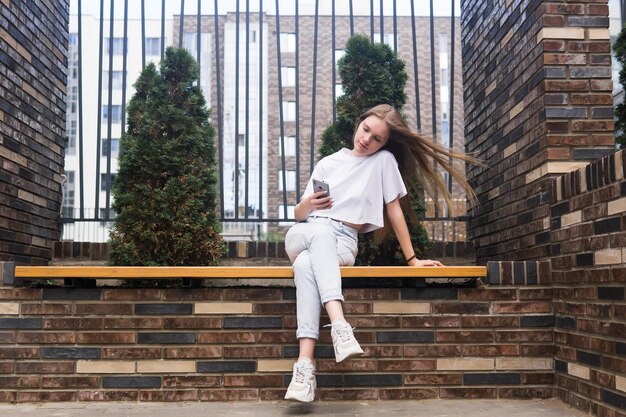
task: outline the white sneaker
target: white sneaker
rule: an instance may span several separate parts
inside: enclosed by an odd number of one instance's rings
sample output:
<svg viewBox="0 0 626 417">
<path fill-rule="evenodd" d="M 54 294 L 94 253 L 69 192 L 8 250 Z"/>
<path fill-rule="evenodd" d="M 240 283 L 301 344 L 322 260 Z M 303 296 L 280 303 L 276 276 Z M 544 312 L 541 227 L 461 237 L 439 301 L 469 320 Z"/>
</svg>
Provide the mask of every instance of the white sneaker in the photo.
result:
<svg viewBox="0 0 626 417">
<path fill-rule="evenodd" d="M 293 367 L 293 376 L 285 396 L 285 400 L 293 400 L 303 402 L 310 402 L 314 400 L 316 386 L 315 371 L 314 367 L 311 361 L 307 359 L 302 359 L 295 363 Z"/>
<path fill-rule="evenodd" d="M 352 327 L 346 321 L 335 321 L 330 325 L 324 326 L 326 327 L 331 326 L 331 334 L 336 360 L 336 362 L 341 362 L 346 359 L 356 356 L 363 355 L 364 352 L 357 341 L 354 336 Z"/>
</svg>

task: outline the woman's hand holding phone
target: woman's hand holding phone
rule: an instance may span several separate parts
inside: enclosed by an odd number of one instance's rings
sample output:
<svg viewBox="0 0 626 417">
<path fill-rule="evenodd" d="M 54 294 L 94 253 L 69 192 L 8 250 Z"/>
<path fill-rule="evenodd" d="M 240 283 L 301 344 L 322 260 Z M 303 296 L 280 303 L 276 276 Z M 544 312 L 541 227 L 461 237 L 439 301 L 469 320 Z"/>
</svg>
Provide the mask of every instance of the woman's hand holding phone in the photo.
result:
<svg viewBox="0 0 626 417">
<path fill-rule="evenodd" d="M 309 199 L 311 210 L 321 210 L 328 209 L 332 207 L 332 201 L 331 197 L 327 195 L 326 191 L 318 191 L 311 195 L 310 195 Z"/>
</svg>

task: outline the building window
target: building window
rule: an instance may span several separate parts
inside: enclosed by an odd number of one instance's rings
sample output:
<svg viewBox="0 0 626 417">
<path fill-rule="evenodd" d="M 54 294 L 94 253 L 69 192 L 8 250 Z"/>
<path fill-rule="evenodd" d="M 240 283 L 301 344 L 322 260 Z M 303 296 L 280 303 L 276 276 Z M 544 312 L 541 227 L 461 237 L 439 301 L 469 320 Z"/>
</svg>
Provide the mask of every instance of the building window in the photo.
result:
<svg viewBox="0 0 626 417">
<path fill-rule="evenodd" d="M 112 123 L 121 123 L 121 117 L 122 113 L 121 109 L 121 105 L 112 105 L 111 108 L 111 119 Z M 102 105 L 103 122 L 108 122 L 109 118 L 109 106 L 107 105 Z"/>
<path fill-rule="evenodd" d="M 112 42 L 111 43 L 111 38 L 106 38 L 105 41 L 105 46 L 106 54 L 109 55 L 111 50 L 110 48 L 112 47 L 113 53 L 113 55 L 123 55 L 124 51 L 124 38 L 112 38 Z"/>
<path fill-rule="evenodd" d="M 395 48 L 395 41 L 394 34 L 392 33 L 385 33 L 383 36 L 382 43 L 383 43 L 387 44 L 393 51 Z M 374 36 L 374 42 L 381 42 L 381 34 L 379 33 L 375 33 Z"/>
<path fill-rule="evenodd" d="M 245 134 L 238 134 L 237 141 L 238 146 L 242 148 L 246 146 L 246 141 Z"/>
<path fill-rule="evenodd" d="M 117 175 L 116 173 L 111 173 L 110 175 L 111 181 L 109 187 L 109 175 L 107 174 L 101 174 L 100 176 L 101 182 L 100 187 L 101 191 L 108 191 L 106 190 L 111 188 L 114 183 Z"/>
<path fill-rule="evenodd" d="M 71 155 L 75 154 L 76 150 L 77 123 L 76 120 L 71 120 L 68 127 L 66 123 L 67 129 L 67 136 L 66 155 Z"/>
<path fill-rule="evenodd" d="M 280 33 L 280 45 L 281 53 L 290 53 L 295 52 L 296 48 L 296 38 L 295 33 Z"/>
<path fill-rule="evenodd" d="M 287 205 L 287 218 L 290 219 L 295 219 L 295 206 L 293 205 Z M 284 219 L 284 205 L 279 205 L 278 208 L 278 218 L 280 219 Z M 293 225 L 294 221 L 295 220 L 290 220 L 292 221 L 279 221 L 278 225 L 281 226 L 289 226 Z"/>
<path fill-rule="evenodd" d="M 63 199 L 62 202 L 62 217 L 67 218 L 73 218 L 73 214 L 75 201 L 75 171 L 66 171 L 65 180 L 62 184 Z"/>
<path fill-rule="evenodd" d="M 291 87 L 295 86 L 296 82 L 296 71 L 295 67 L 282 67 L 281 70 L 281 75 L 282 87 Z"/>
<path fill-rule="evenodd" d="M 279 156 L 282 156 L 282 142 L 284 142 L 285 156 L 296 156 L 296 140 L 295 136 L 288 136 L 282 137 L 284 141 L 279 136 L 278 147 L 278 152 Z"/>
<path fill-rule="evenodd" d="M 285 172 L 286 180 L 287 188 L 286 186 L 286 191 L 295 191 L 296 185 L 296 172 L 292 170 L 288 170 L 286 171 Z M 279 170 L 278 174 L 279 180 L 278 179 L 279 187 L 279 191 L 283 191 L 284 190 L 283 183 L 283 170 Z"/>
<path fill-rule="evenodd" d="M 69 36 L 69 45 L 78 45 L 78 34 L 76 33 L 70 33 Z"/>
<path fill-rule="evenodd" d="M 144 47 L 145 45 L 145 55 L 148 56 L 160 56 L 161 51 L 160 38 L 147 38 L 146 37 Z"/>
<path fill-rule="evenodd" d="M 444 146 L 448 147 L 450 138 L 450 128 L 449 121 L 447 120 L 441 120 L 441 141 Z"/>
<path fill-rule="evenodd" d="M 337 72 L 338 70 L 338 64 L 339 60 L 345 56 L 345 50 L 343 49 L 336 49 L 335 52 L 335 65 Z"/>
<path fill-rule="evenodd" d="M 295 121 L 296 119 L 296 104 L 295 102 L 287 101 L 288 102 L 283 102 L 282 106 L 283 112 L 283 121 Z"/>
<path fill-rule="evenodd" d="M 122 89 L 123 75 L 123 71 L 112 71 L 111 84 L 113 89 Z M 108 90 L 109 80 L 109 72 L 104 70 L 103 75 L 103 81 L 104 89 Z"/>
<path fill-rule="evenodd" d="M 119 153 L 119 139 L 114 138 L 112 139 L 111 140 L 111 154 L 114 158 L 118 157 Z M 108 146 L 109 140 L 107 139 L 103 139 L 102 142 L 102 148 L 101 153 L 102 157 L 107 157 L 108 153 Z"/>
<path fill-rule="evenodd" d="M 112 220 L 116 219 L 117 215 L 114 209 L 110 208 L 108 210 L 108 217 L 107 214 L 107 209 L 102 207 L 99 211 L 99 218 L 102 219 L 108 219 Z"/>
</svg>

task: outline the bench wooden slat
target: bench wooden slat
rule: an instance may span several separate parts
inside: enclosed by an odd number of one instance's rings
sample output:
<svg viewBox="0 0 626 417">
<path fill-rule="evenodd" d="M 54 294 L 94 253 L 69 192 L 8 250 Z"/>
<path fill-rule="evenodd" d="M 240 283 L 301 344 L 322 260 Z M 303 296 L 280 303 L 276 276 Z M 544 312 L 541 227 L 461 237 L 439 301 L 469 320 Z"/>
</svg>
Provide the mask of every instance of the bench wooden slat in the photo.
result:
<svg viewBox="0 0 626 417">
<path fill-rule="evenodd" d="M 46 279 L 75 278 L 143 279 L 194 278 L 225 278 L 229 279 L 244 278 L 264 278 L 287 279 L 293 278 L 292 268 L 288 266 L 270 266 L 266 267 L 250 266 L 224 266 L 208 267 L 204 266 L 152 267 L 96 266 L 15 266 L 15 278 Z M 341 267 L 341 275 L 345 278 L 370 278 L 409 277 L 442 278 L 484 277 L 488 274 L 486 267 L 482 266 L 404 267 L 373 266 L 369 267 L 353 267 Z"/>
</svg>

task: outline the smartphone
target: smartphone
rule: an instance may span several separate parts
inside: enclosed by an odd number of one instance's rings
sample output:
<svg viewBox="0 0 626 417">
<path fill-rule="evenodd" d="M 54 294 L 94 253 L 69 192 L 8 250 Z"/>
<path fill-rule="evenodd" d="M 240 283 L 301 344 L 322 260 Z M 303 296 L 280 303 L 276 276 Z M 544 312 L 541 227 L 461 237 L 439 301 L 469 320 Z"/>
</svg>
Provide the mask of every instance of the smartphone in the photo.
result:
<svg viewBox="0 0 626 417">
<path fill-rule="evenodd" d="M 314 179 L 313 180 L 313 185 L 314 193 L 322 191 L 326 192 L 326 196 L 330 196 L 330 194 L 329 185 L 325 182 L 320 180 Z"/>
</svg>

